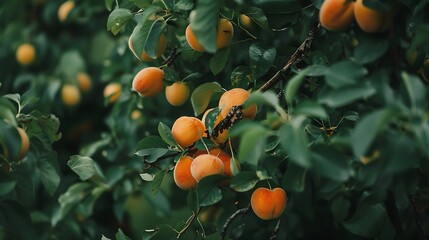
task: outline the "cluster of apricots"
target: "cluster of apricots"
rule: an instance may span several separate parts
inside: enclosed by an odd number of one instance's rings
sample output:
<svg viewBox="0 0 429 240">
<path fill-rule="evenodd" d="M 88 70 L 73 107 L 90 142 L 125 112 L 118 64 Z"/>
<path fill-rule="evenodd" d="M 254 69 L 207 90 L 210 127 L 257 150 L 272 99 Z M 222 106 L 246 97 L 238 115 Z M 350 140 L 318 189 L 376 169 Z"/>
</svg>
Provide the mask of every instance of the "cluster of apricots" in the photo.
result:
<svg viewBox="0 0 429 240">
<path fill-rule="evenodd" d="M 368 33 L 374 33 L 386 31 L 391 26 L 393 15 L 393 11 L 381 11 L 370 8 L 364 5 L 363 0 L 325 0 L 320 8 L 319 17 L 321 26 L 331 31 L 343 31 L 350 27 L 356 19 L 357 25 L 364 31 Z"/>
<path fill-rule="evenodd" d="M 221 17 L 218 21 L 217 28 L 217 32 L 216 43 L 217 49 L 221 49 L 228 46 L 231 42 L 234 35 L 234 29 L 232 24 L 229 20 L 222 18 Z M 191 48 L 198 52 L 204 52 L 205 50 L 204 48 L 198 40 L 193 31 L 192 28 L 191 24 L 187 26 L 185 33 L 186 39 L 188 43 Z"/>
<path fill-rule="evenodd" d="M 91 90 L 92 86 L 92 81 L 90 76 L 85 72 L 78 72 L 75 77 L 74 82 L 64 84 L 61 89 L 61 98 L 63 102 L 66 106 L 72 107 L 77 105 L 80 101 L 81 99 L 81 93 L 87 93 Z"/>
</svg>

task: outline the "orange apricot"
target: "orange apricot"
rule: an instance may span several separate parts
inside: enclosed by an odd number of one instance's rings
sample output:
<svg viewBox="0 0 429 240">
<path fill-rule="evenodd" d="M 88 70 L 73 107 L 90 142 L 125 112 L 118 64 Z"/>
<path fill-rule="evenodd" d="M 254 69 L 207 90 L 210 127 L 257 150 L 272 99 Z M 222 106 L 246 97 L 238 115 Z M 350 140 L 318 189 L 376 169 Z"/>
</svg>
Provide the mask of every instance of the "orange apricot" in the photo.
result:
<svg viewBox="0 0 429 240">
<path fill-rule="evenodd" d="M 76 76 L 77 81 L 80 89 L 82 92 L 87 92 L 91 89 L 92 85 L 92 82 L 90 77 L 87 73 L 83 72 L 79 72 Z"/>
<path fill-rule="evenodd" d="M 175 121 L 172 127 L 171 131 L 174 138 L 177 144 L 184 148 L 189 146 L 200 139 L 203 135 L 205 131 L 204 124 L 198 118 L 192 117 L 182 116 Z"/>
<path fill-rule="evenodd" d="M 156 67 L 148 67 L 139 71 L 134 78 L 132 84 L 132 89 L 137 92 L 140 96 L 147 97 L 151 97 L 156 95 L 162 91 L 163 85 L 164 71 Z"/>
<path fill-rule="evenodd" d="M 223 129 L 221 133 L 219 130 L 217 137 L 210 137 L 210 138 L 215 144 L 219 145 L 224 143 L 228 140 L 229 136 L 228 132 L 230 131 L 227 129 Z M 205 125 L 206 123 L 206 121 L 205 121 L 208 114 L 209 113 L 213 110 L 213 108 L 209 108 L 211 109 L 206 110 L 204 114 L 203 113 L 202 121 L 206 128 L 207 130 L 208 128 L 209 127 Z M 214 128 L 225 118 L 221 115 L 223 114 L 219 114 L 214 124 L 213 128 Z M 207 137 L 207 135 L 206 133 L 202 136 Z"/>
<path fill-rule="evenodd" d="M 188 25 L 185 31 L 185 36 L 188 43 L 190 47 L 194 50 L 198 52 L 204 52 L 205 50 L 203 46 L 199 43 L 194 33 L 191 28 L 191 25 Z"/>
<path fill-rule="evenodd" d="M 268 220 L 277 218 L 282 215 L 285 209 L 287 201 L 287 196 L 285 191 L 281 188 L 275 188 L 271 190 L 267 188 L 260 187 L 255 190 L 252 194 L 251 199 L 251 205 L 252 209 L 256 215 L 260 218 L 264 220 Z"/>
<path fill-rule="evenodd" d="M 30 144 L 30 142 L 29 138 L 27 134 L 22 128 L 18 127 L 17 129 L 21 139 L 21 147 L 19 152 L 17 156 L 17 161 L 19 161 L 23 158 L 25 157 L 28 152 Z"/>
<path fill-rule="evenodd" d="M 131 119 L 136 120 L 138 120 L 142 115 L 141 111 L 136 109 L 137 110 L 133 110 L 130 115 Z"/>
<path fill-rule="evenodd" d="M 224 174 L 224 165 L 221 159 L 213 155 L 207 154 L 202 154 L 193 160 L 190 169 L 191 167 L 191 173 L 192 175 L 196 180 L 198 182 L 205 177 L 212 175 L 219 174 Z"/>
<path fill-rule="evenodd" d="M 232 157 L 230 155 L 218 148 L 213 148 L 215 149 L 210 150 L 209 154 L 216 156 L 220 159 L 221 159 L 224 165 L 224 174 L 227 176 L 232 177 L 233 175 L 231 171 L 231 159 Z M 235 160 L 235 163 L 238 168 L 240 168 L 237 160 Z"/>
<path fill-rule="evenodd" d="M 357 23 L 360 28 L 367 33 L 371 33 L 382 32 L 387 30 L 391 24 L 392 16 L 390 12 L 382 12 L 372 9 L 368 7 L 363 4 L 363 0 L 357 0 L 354 7 L 354 15 Z"/>
<path fill-rule="evenodd" d="M 157 47 L 156 56 L 156 58 L 160 58 L 165 51 L 167 46 L 167 38 L 165 34 L 163 32 L 160 36 Z M 136 53 L 132 43 L 132 36 L 130 36 L 129 39 L 128 44 L 130 49 L 135 56 L 143 61 L 152 61 L 156 59 L 152 58 L 149 55 L 148 57 L 147 53 L 143 50 L 139 57 Z"/>
<path fill-rule="evenodd" d="M 70 0 L 61 4 L 58 10 L 58 17 L 61 22 L 65 22 L 68 16 L 71 11 L 75 6 L 75 2 Z"/>
<path fill-rule="evenodd" d="M 122 86 L 118 83 L 113 82 L 111 83 L 107 84 L 103 91 L 103 96 L 108 99 L 108 102 L 111 103 L 116 102 L 119 98 L 121 96 Z"/>
<path fill-rule="evenodd" d="M 217 31 L 217 37 L 216 41 L 217 45 L 217 49 L 220 49 L 226 47 L 231 43 L 234 33 L 234 29 L 232 24 L 229 20 L 222 18 L 218 20 Z"/>
<path fill-rule="evenodd" d="M 328 30 L 333 31 L 342 31 L 346 29 L 351 26 L 354 20 L 354 2 L 349 0 L 325 0 L 322 5 L 320 9 L 319 16 L 321 26 L 322 26 Z"/>
<path fill-rule="evenodd" d="M 28 43 L 23 43 L 25 44 L 21 44 L 17 49 L 16 54 L 16 58 L 19 64 L 20 63 L 22 65 L 28 65 L 34 62 L 36 55 L 36 51 L 33 45 Z"/>
<path fill-rule="evenodd" d="M 188 190 L 196 187 L 197 183 L 196 179 L 192 176 L 191 171 L 191 165 L 193 161 L 193 158 L 189 156 L 182 156 L 177 162 L 174 169 L 173 174 L 174 181 L 178 187 L 184 190 Z"/>
<path fill-rule="evenodd" d="M 165 92 L 166 98 L 169 103 L 174 106 L 180 106 L 184 104 L 187 100 L 188 99 L 190 94 L 190 90 L 187 84 L 183 82 L 179 81 L 170 85 L 165 88 Z"/>
<path fill-rule="evenodd" d="M 239 21 L 241 25 L 242 26 L 248 29 L 251 28 L 252 28 L 253 24 L 251 18 L 244 14 L 240 14 L 239 17 Z"/>
<path fill-rule="evenodd" d="M 250 94 L 249 92 L 244 89 L 240 88 L 235 88 L 230 90 L 223 93 L 219 101 L 219 106 L 222 110 L 221 111 L 222 116 L 225 117 L 227 116 L 233 106 L 237 106 L 241 105 L 246 101 Z M 255 117 L 257 109 L 257 105 L 253 104 L 244 109 L 243 112 L 244 118 L 250 119 Z"/>
<path fill-rule="evenodd" d="M 75 85 L 70 84 L 66 84 L 62 87 L 61 91 L 61 95 L 63 103 L 68 106 L 74 106 L 80 102 L 81 96 L 80 92 L 77 86 Z"/>
</svg>

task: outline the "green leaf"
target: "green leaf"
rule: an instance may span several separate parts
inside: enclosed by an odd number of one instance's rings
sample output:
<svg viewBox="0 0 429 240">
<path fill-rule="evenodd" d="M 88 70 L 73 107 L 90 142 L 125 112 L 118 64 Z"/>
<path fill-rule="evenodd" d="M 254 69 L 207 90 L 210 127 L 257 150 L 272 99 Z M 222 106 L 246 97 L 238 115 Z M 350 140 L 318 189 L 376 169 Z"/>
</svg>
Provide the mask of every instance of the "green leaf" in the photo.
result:
<svg viewBox="0 0 429 240">
<path fill-rule="evenodd" d="M 229 58 L 230 54 L 230 49 L 228 46 L 217 51 L 214 56 L 210 59 L 210 68 L 214 76 L 220 73 L 224 68 Z"/>
<path fill-rule="evenodd" d="M 5 122 L 14 126 L 18 126 L 16 119 L 16 114 L 17 112 L 15 106 L 9 101 L 2 97 L 1 99 L 0 97 L 0 118 Z"/>
<path fill-rule="evenodd" d="M 190 210 L 196 213 L 198 210 L 199 206 L 198 201 L 198 197 L 195 189 L 190 189 L 188 193 L 187 200 L 187 205 Z"/>
<path fill-rule="evenodd" d="M 342 196 L 337 196 L 332 202 L 331 207 L 331 211 L 333 216 L 333 220 L 335 224 L 337 224 L 341 221 L 345 219 L 348 215 L 349 210 L 351 205 L 350 201 L 346 198 Z"/>
<path fill-rule="evenodd" d="M 133 15 L 129 9 L 119 8 L 111 12 L 108 18 L 107 23 L 107 30 L 112 32 L 114 35 L 118 34 L 121 29 L 127 22 L 129 20 L 133 17 Z"/>
<path fill-rule="evenodd" d="M 405 72 L 402 72 L 401 75 L 409 100 L 411 108 L 413 112 L 417 112 L 418 109 L 420 111 L 418 112 L 424 111 L 425 108 L 427 104 L 426 95 L 426 90 L 425 86 L 422 82 L 418 77 L 414 75 L 410 75 Z"/>
<path fill-rule="evenodd" d="M 129 0 L 134 3 L 134 5 L 141 9 L 144 9 L 151 6 L 153 1 L 154 0 Z"/>
<path fill-rule="evenodd" d="M 199 85 L 195 90 L 194 90 L 191 96 L 191 101 L 193 108 L 195 116 L 197 116 L 204 112 L 209 104 L 211 99 L 212 95 L 217 92 L 221 92 L 222 88 L 220 84 L 216 82 L 210 82 Z"/>
<path fill-rule="evenodd" d="M 285 94 L 286 100 L 290 106 L 295 98 L 295 94 L 296 95 L 299 88 L 303 82 L 304 78 L 306 75 L 316 71 L 320 71 L 321 68 L 320 65 L 311 65 L 306 68 L 298 72 L 295 76 L 291 78 L 285 88 Z"/>
<path fill-rule="evenodd" d="M 80 154 L 81 155 L 87 156 L 89 157 L 93 156 L 96 152 L 112 143 L 112 138 L 109 136 L 89 144 L 82 148 L 81 147 Z"/>
<path fill-rule="evenodd" d="M 429 148 L 426 146 L 429 146 L 429 123 L 427 122 L 422 122 L 412 126 L 412 130 L 417 141 L 417 143 L 421 151 L 426 154 L 427 157 L 429 157 Z"/>
<path fill-rule="evenodd" d="M 143 149 L 136 152 L 135 154 L 139 156 L 144 158 L 144 161 L 148 163 L 152 163 L 156 162 L 159 158 L 169 153 L 175 153 L 166 148 L 146 148 L 148 149 Z"/>
<path fill-rule="evenodd" d="M 29 213 L 30 212 L 18 203 L 14 201 L 8 200 L 4 200 L 0 202 L 0 225 L 2 228 L 2 233 L 13 238 L 13 235 L 17 239 L 34 239 L 37 234 L 33 226 Z M 22 231 L 24 227 L 25 231 Z"/>
<path fill-rule="evenodd" d="M 389 41 L 387 38 L 383 37 L 375 37 L 369 34 L 362 34 L 360 39 L 359 37 L 359 43 L 354 52 L 354 57 L 356 61 L 362 64 L 365 64 L 370 63 L 378 59 L 386 53 L 388 49 L 389 45 Z"/>
<path fill-rule="evenodd" d="M 310 100 L 306 100 L 302 102 L 296 107 L 295 112 L 296 115 L 303 115 L 307 117 L 313 117 L 323 119 L 327 119 L 328 117 L 328 115 L 324 107 L 315 102 L 314 102 Z"/>
<path fill-rule="evenodd" d="M 310 153 L 308 147 L 309 143 L 306 135 L 304 130 L 303 123 L 306 118 L 302 116 L 297 117 L 293 118 L 291 124 L 286 124 L 281 127 L 278 131 L 278 133 L 281 145 L 285 151 L 289 154 L 289 159 L 296 164 L 300 166 L 308 169 L 311 165 L 310 157 Z"/>
<path fill-rule="evenodd" d="M 255 103 L 258 104 L 262 104 L 271 106 L 280 114 L 286 119 L 287 117 L 285 110 L 280 106 L 278 97 L 275 93 L 269 90 L 269 91 L 264 92 L 262 93 L 258 91 L 252 92 L 246 101 L 244 105 L 244 109 L 251 105 Z"/>
<path fill-rule="evenodd" d="M 288 167 L 284 176 L 282 183 L 285 187 L 287 189 L 290 191 L 299 192 L 303 192 L 305 188 L 305 185 L 307 173 L 308 170 L 297 165 L 292 162 L 288 164 Z"/>
<path fill-rule="evenodd" d="M 373 142 L 378 133 L 382 131 L 384 127 L 388 124 L 394 115 L 394 113 L 391 109 L 385 108 L 387 109 L 382 109 L 374 111 L 371 113 L 365 116 L 358 122 L 351 135 L 350 142 L 352 146 L 353 151 L 356 157 L 359 158 L 365 155 L 372 142 Z"/>
<path fill-rule="evenodd" d="M 138 142 L 135 152 L 139 151 L 140 150 L 151 148 L 167 148 L 168 146 L 169 145 L 165 143 L 163 139 L 158 136 L 147 136 Z"/>
<path fill-rule="evenodd" d="M 257 166 L 260 158 L 264 152 L 264 147 L 266 140 L 267 135 L 268 137 L 267 129 L 260 125 L 256 125 L 252 128 L 248 128 L 246 132 L 243 133 L 240 139 L 240 142 L 238 154 L 238 158 L 241 163 L 246 163 L 255 166 Z"/>
<path fill-rule="evenodd" d="M 96 162 L 92 159 L 88 157 L 76 155 L 72 155 L 67 163 L 67 164 L 75 173 L 79 175 L 80 179 L 83 181 L 87 180 L 93 177 L 99 177 L 103 179 L 104 179 L 104 176 L 101 170 Z"/>
<path fill-rule="evenodd" d="M 334 181 L 342 182 L 346 181 L 352 176 L 353 172 L 349 165 L 350 159 L 348 156 L 338 151 L 331 146 L 320 145 L 312 147 L 311 156 L 312 170 L 317 173 Z"/>
<path fill-rule="evenodd" d="M 381 151 L 383 154 L 383 159 L 387 159 L 386 165 L 383 169 L 386 173 L 393 174 L 404 172 L 410 169 L 418 168 L 420 161 L 417 152 L 417 147 L 413 144 L 409 144 L 414 141 L 409 137 L 403 134 L 391 133 L 389 132 L 383 145 Z M 408 159 L 405 162 L 404 159 Z"/>
<path fill-rule="evenodd" d="M 122 230 L 119 228 L 118 229 L 118 230 L 116 234 L 115 235 L 116 240 L 131 240 L 131 238 L 130 238 L 124 234 Z"/>
<path fill-rule="evenodd" d="M 207 128 L 209 136 L 212 132 L 214 127 L 216 127 L 215 125 L 217 118 L 218 118 L 221 111 L 222 110 L 218 107 L 216 107 L 208 113 L 205 119 L 205 123 L 204 123 Z"/>
<path fill-rule="evenodd" d="M 179 0 L 175 1 L 175 8 L 178 10 L 185 11 L 189 11 L 193 9 L 194 7 L 194 2 L 191 0 Z"/>
<path fill-rule="evenodd" d="M 255 81 L 254 76 L 254 75 L 251 68 L 247 66 L 240 66 L 236 68 L 235 68 L 231 74 L 230 80 L 232 85 L 232 86 L 237 87 L 241 86 L 244 88 L 250 83 Z"/>
<path fill-rule="evenodd" d="M 218 16 L 220 5 L 220 1 L 204 0 L 200 0 L 197 2 L 197 6 L 195 10 L 191 11 L 190 18 L 190 24 L 191 28 L 199 42 L 204 48 L 207 52 L 211 53 L 215 53 L 217 49 L 216 40 L 217 32 Z"/>
<path fill-rule="evenodd" d="M 253 71 L 255 75 L 255 78 L 258 78 L 264 76 L 269 70 L 272 66 L 274 62 L 276 55 L 276 49 L 274 48 L 264 49 L 257 44 L 255 43 L 250 46 L 249 51 L 250 62 L 250 66 Z"/>
<path fill-rule="evenodd" d="M 334 108 L 343 106 L 351 103 L 357 100 L 369 98 L 376 93 L 376 89 L 368 82 L 363 82 L 365 83 L 361 83 L 337 89 L 327 90 L 320 94 L 318 102 L 325 104 L 330 107 Z"/>
<path fill-rule="evenodd" d="M 355 62 L 349 60 L 339 62 L 334 64 L 327 69 L 325 73 L 325 79 L 328 85 L 334 88 L 341 88 L 346 86 L 355 84 L 364 77 L 368 74 L 368 70 L 361 65 Z"/>
<path fill-rule="evenodd" d="M 81 202 L 89 193 L 91 188 L 93 188 L 93 185 L 85 182 L 81 182 L 83 183 L 77 183 L 72 185 L 68 188 L 66 192 L 65 192 L 59 196 L 58 201 L 61 207 L 59 210 L 60 211 L 59 215 L 59 219 L 52 218 L 52 225 L 55 226 L 57 222 L 65 217 L 71 209 Z"/>
<path fill-rule="evenodd" d="M 357 112 L 353 111 L 348 111 L 344 113 L 342 117 L 345 119 L 349 120 L 350 121 L 357 121 L 359 118 L 359 114 Z"/>
<path fill-rule="evenodd" d="M 60 183 L 60 170 L 59 165 L 57 161 L 57 153 L 53 151 L 44 151 L 42 152 L 41 152 L 37 160 L 38 168 L 40 172 L 40 178 L 43 185 L 47 191 L 51 196 L 53 196 L 57 189 Z"/>
<path fill-rule="evenodd" d="M 7 174 L 0 174 L 0 197 L 1 197 L 9 193 L 15 188 L 16 184 L 16 180 L 12 178 L 12 177 Z"/>
<path fill-rule="evenodd" d="M 241 10 L 241 14 L 242 13 L 246 15 L 250 18 L 259 26 L 266 31 L 271 33 L 272 31 L 268 23 L 267 16 L 266 18 L 265 14 L 262 9 L 255 7 L 246 7 Z"/>
<path fill-rule="evenodd" d="M 2 146 L 6 148 L 10 155 L 10 160 L 16 159 L 18 155 L 21 148 L 21 138 L 16 127 L 11 125 L 7 123 L 2 119 L 0 119 L 0 149 Z"/>
<path fill-rule="evenodd" d="M 164 30 L 167 26 L 167 23 L 164 21 L 163 21 L 158 20 L 154 21 L 148 33 L 145 44 L 144 49 L 147 55 L 151 58 L 156 59 L 157 57 L 157 51 L 159 43 L 159 40 Z"/>
<path fill-rule="evenodd" d="M 140 176 L 142 179 L 143 180 L 149 182 L 153 181 L 154 179 L 154 175 L 147 173 L 144 173 L 140 174 Z"/>
<path fill-rule="evenodd" d="M 165 143 L 169 144 L 171 146 L 177 146 L 177 144 L 171 132 L 171 129 L 165 124 L 161 122 L 158 125 L 158 132 L 161 137 Z"/>
<path fill-rule="evenodd" d="M 157 194 L 160 189 L 165 176 L 168 171 L 169 170 L 163 169 L 165 170 L 161 170 L 156 173 L 153 181 L 152 182 L 152 189 L 151 189 L 153 194 Z"/>
<path fill-rule="evenodd" d="M 108 11 L 111 11 L 112 9 L 113 1 L 115 0 L 105 0 L 105 6 Z"/>
<path fill-rule="evenodd" d="M 230 186 L 233 189 L 238 192 L 245 192 L 250 190 L 254 188 L 254 186 L 258 183 L 259 179 L 255 173 L 256 172 L 246 171 L 242 171 L 232 178 L 232 180 Z"/>
<path fill-rule="evenodd" d="M 199 206 L 209 206 L 221 201 L 222 197 L 222 195 L 221 191 L 217 186 L 218 183 L 222 180 L 226 179 L 225 175 L 220 175 L 216 174 L 218 175 L 211 175 L 204 178 L 200 180 L 196 188 Z"/>
</svg>

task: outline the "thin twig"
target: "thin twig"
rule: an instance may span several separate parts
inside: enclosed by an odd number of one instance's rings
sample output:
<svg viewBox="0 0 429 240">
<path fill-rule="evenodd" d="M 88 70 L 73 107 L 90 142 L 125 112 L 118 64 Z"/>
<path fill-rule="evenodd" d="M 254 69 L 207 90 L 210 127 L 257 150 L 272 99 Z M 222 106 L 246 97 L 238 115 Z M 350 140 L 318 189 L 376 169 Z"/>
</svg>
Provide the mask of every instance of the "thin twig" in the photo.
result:
<svg viewBox="0 0 429 240">
<path fill-rule="evenodd" d="M 277 238 L 277 234 L 280 228 L 281 219 L 278 219 L 275 229 L 273 231 L 269 240 L 273 240 Z"/>
<path fill-rule="evenodd" d="M 423 239 L 428 239 L 428 237 L 426 233 L 425 229 L 422 223 L 419 213 L 418 213 L 415 200 L 414 195 L 410 195 L 412 196 L 409 196 L 411 203 L 412 204 L 415 215 L 415 219 L 418 227 L 420 231 L 423 236 Z"/>
<path fill-rule="evenodd" d="M 221 233 L 221 240 L 225 239 L 226 233 L 228 228 L 231 223 L 236 217 L 240 215 L 244 215 L 248 213 L 250 209 L 250 203 L 247 207 L 240 209 L 235 212 L 228 218 L 223 226 L 220 235 Z"/>
<path fill-rule="evenodd" d="M 285 66 L 280 70 L 261 87 L 260 87 L 258 91 L 263 92 L 267 90 L 274 85 L 283 78 L 284 78 L 286 74 L 290 69 L 292 65 L 295 65 L 304 59 L 310 49 L 315 35 L 318 31 L 320 27 L 320 22 L 319 24 L 311 30 L 310 31 L 304 41 L 292 55 L 289 59 Z"/>
<path fill-rule="evenodd" d="M 177 51 L 177 47 L 174 47 L 170 52 L 169 56 L 168 57 L 162 65 L 169 66 L 171 66 L 174 62 L 175 59 L 179 56 L 181 52 L 179 51 Z"/>
<path fill-rule="evenodd" d="M 177 237 L 175 238 L 181 238 L 186 232 L 189 228 L 193 222 L 197 217 L 201 209 L 201 207 L 196 211 L 198 212 L 193 212 L 193 213 L 190 217 L 186 222 L 184 227 L 179 231 Z"/>
</svg>

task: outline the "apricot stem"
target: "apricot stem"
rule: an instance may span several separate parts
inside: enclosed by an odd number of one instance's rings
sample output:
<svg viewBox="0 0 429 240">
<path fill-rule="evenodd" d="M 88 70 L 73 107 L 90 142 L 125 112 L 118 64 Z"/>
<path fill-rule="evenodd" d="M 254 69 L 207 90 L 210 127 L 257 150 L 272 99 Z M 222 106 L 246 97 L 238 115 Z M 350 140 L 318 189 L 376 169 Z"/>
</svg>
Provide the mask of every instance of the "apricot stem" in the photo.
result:
<svg viewBox="0 0 429 240">
<path fill-rule="evenodd" d="M 272 190 L 272 187 L 269 180 L 267 178 L 267 183 L 268 185 L 270 190 Z"/>
<path fill-rule="evenodd" d="M 175 238 L 180 238 L 184 235 L 191 225 L 192 223 L 197 217 L 201 209 L 201 207 L 198 207 L 200 208 L 196 211 L 198 212 L 193 212 L 193 214 L 189 217 L 185 223 L 185 225 L 182 229 L 182 230 L 179 231 L 177 237 Z"/>
<path fill-rule="evenodd" d="M 223 226 L 220 235 L 221 233 L 221 240 L 225 239 L 226 233 L 227 230 L 229 226 L 235 218 L 236 218 L 240 215 L 245 215 L 249 212 L 250 208 L 250 203 L 247 207 L 243 208 L 240 209 L 235 212 L 228 218 Z"/>
</svg>

